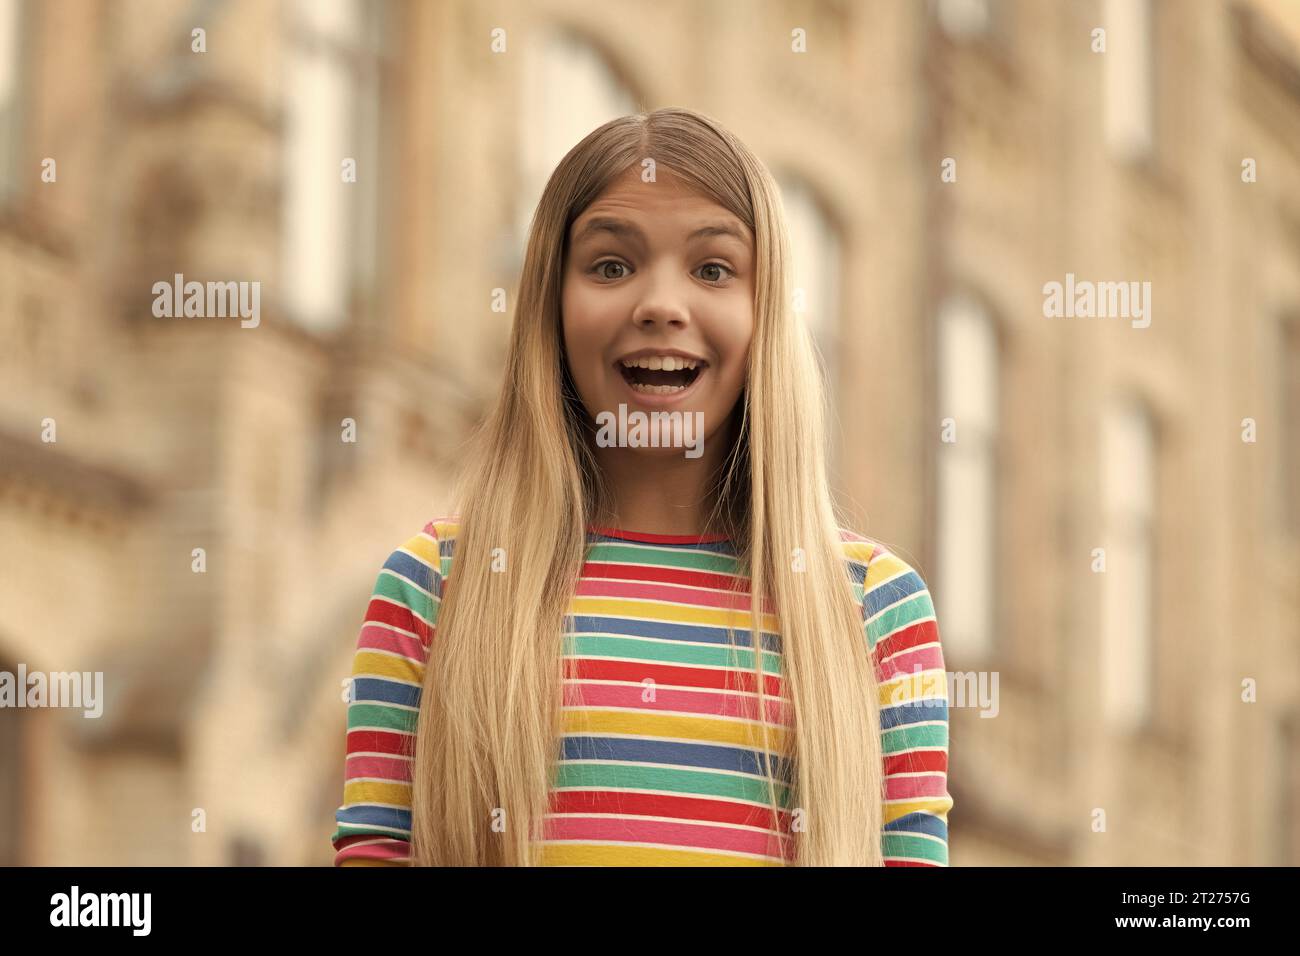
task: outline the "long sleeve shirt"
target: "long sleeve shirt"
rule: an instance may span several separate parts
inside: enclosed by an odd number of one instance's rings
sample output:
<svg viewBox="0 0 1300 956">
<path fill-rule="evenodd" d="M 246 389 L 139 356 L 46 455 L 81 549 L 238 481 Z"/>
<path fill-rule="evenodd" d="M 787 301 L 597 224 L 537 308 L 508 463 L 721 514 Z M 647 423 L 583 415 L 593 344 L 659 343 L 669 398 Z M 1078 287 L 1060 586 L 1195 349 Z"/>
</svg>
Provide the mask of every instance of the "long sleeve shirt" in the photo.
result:
<svg viewBox="0 0 1300 956">
<path fill-rule="evenodd" d="M 779 818 L 772 821 L 761 723 L 757 718 L 748 601 L 734 600 L 749 589 L 729 540 L 719 536 L 669 536 L 590 527 L 586 560 L 565 622 L 562 744 L 540 846 L 542 865 L 690 866 L 785 865 L 792 861 L 789 773 L 782 734 L 793 732 L 792 715 L 782 693 L 781 640 L 770 605 L 760 608 L 763 665 Z M 436 519 L 390 554 L 379 573 L 356 646 L 348 711 L 344 794 L 332 839 L 336 865 L 410 865 L 412 753 L 426 664 L 444 591 L 452 580 L 457 521 Z M 886 866 L 946 866 L 948 862 L 948 705 L 946 676 L 933 603 L 918 572 L 879 543 L 841 528 L 844 559 L 879 684 L 884 790 L 882 849 Z"/>
</svg>

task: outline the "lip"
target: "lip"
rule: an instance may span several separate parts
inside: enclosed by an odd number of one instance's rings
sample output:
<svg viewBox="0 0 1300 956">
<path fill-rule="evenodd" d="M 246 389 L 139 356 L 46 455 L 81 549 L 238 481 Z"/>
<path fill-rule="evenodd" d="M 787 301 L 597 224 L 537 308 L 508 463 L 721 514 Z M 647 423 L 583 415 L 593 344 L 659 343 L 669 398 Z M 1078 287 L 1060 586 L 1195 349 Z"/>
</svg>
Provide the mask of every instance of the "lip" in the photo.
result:
<svg viewBox="0 0 1300 956">
<path fill-rule="evenodd" d="M 690 385 L 678 392 L 670 394 L 643 393 L 636 391 L 623 375 L 616 362 L 614 373 L 622 389 L 631 398 L 631 402 L 646 408 L 665 408 L 684 402 L 694 395 L 703 380 L 711 369 L 702 359 L 702 364 L 697 375 Z M 688 353 L 649 350 L 642 353 L 632 353 L 624 358 L 636 358 L 642 355 L 677 355 L 687 358 L 696 358 Z"/>
</svg>

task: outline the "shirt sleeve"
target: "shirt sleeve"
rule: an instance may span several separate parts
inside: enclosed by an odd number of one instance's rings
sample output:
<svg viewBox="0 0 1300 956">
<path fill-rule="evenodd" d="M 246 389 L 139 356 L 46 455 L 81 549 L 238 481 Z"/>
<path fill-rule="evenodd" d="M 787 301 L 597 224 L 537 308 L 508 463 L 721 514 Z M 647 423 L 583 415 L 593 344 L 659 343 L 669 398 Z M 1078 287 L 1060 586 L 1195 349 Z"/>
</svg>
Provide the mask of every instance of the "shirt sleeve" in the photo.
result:
<svg viewBox="0 0 1300 956">
<path fill-rule="evenodd" d="M 947 680 L 934 607 L 925 583 L 912 567 L 879 545 L 869 560 L 864 583 L 864 623 L 880 688 L 880 712 L 884 766 L 884 804 L 882 846 L 885 866 L 948 866 L 948 814 L 953 804 L 947 785 L 949 729 Z"/>
<path fill-rule="evenodd" d="M 336 813 L 336 829 L 332 837 L 335 866 L 410 866 L 411 782 L 415 734 L 426 663 L 442 592 L 442 571 L 436 522 L 429 522 L 422 531 L 390 554 L 380 571 L 360 631 L 353 660 L 347 716 L 347 734 L 343 802 Z"/>
</svg>

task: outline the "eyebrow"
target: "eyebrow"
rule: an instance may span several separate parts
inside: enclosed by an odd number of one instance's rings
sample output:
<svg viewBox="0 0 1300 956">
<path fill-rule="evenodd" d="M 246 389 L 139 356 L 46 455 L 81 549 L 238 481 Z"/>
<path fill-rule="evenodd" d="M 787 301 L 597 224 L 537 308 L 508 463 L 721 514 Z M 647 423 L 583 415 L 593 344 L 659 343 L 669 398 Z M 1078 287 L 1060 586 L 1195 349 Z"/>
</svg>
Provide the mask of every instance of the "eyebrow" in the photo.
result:
<svg viewBox="0 0 1300 956">
<path fill-rule="evenodd" d="M 617 237 L 644 244 L 645 236 L 641 229 L 633 223 L 619 218 L 598 216 L 588 220 L 576 234 L 573 241 L 575 245 L 598 233 L 605 232 Z M 748 246 L 748 238 L 735 223 L 727 221 L 716 221 L 701 226 L 687 236 L 688 243 L 700 238 L 728 236 Z"/>
</svg>

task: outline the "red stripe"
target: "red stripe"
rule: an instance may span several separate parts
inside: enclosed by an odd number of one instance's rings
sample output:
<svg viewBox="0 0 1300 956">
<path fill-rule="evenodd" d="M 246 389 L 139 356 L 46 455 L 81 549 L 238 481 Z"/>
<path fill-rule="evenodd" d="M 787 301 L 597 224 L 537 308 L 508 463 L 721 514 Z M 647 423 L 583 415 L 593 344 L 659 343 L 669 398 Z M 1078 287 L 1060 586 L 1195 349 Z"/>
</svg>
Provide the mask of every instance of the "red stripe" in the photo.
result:
<svg viewBox="0 0 1300 956">
<path fill-rule="evenodd" d="M 931 620 L 913 623 L 887 638 L 878 642 L 874 650 L 878 658 L 889 657 L 899 652 L 938 640 L 936 622 Z"/>
<path fill-rule="evenodd" d="M 890 755 L 885 758 L 884 765 L 885 774 L 933 772 L 948 772 L 948 754 L 942 751 L 915 751 Z"/>
<path fill-rule="evenodd" d="M 607 578 L 668 583 L 736 592 L 745 595 L 749 593 L 748 579 L 743 579 L 743 586 L 737 584 L 737 578 L 731 575 L 682 568 L 632 564 L 617 564 L 601 562 L 586 562 L 583 567 L 583 577 Z"/>
<path fill-rule="evenodd" d="M 757 693 L 757 686 L 752 670 L 705 669 L 676 665 L 582 657 L 565 659 L 565 676 L 571 679 L 622 681 L 639 684 L 648 678 L 659 684 L 685 686 Z M 764 692 L 771 696 L 782 696 L 782 682 L 780 676 L 764 673 Z"/>
<path fill-rule="evenodd" d="M 884 866 L 901 867 L 938 867 L 939 864 L 932 862 L 901 860 L 886 858 L 884 862 Z"/>
<path fill-rule="evenodd" d="M 348 753 L 373 752 L 405 756 L 412 755 L 406 748 L 410 746 L 411 736 L 385 731 L 360 729 L 349 731 L 346 736 Z"/>
<path fill-rule="evenodd" d="M 409 608 L 395 604 L 390 601 L 376 597 L 371 600 L 368 606 L 365 618 L 366 622 L 382 623 L 416 633 L 427 647 L 431 634 L 431 630 L 427 623 L 416 617 Z"/>
<path fill-rule="evenodd" d="M 588 525 L 587 530 L 599 535 L 627 540 L 647 543 L 686 544 L 718 542 L 729 540 L 728 536 L 722 535 L 669 535 L 635 531 L 627 531 L 620 529 L 599 527 Z"/>
<path fill-rule="evenodd" d="M 599 813 L 656 816 L 696 821 L 716 822 L 768 828 L 771 813 L 767 808 L 743 803 L 695 797 L 602 790 L 584 790 L 580 791 L 557 791 L 551 797 L 551 813 Z M 782 831 L 789 831 L 790 813 L 778 811 Z"/>
</svg>

